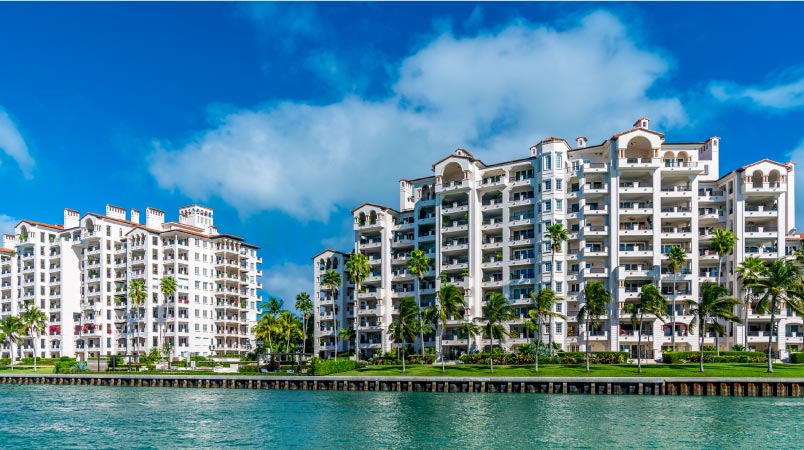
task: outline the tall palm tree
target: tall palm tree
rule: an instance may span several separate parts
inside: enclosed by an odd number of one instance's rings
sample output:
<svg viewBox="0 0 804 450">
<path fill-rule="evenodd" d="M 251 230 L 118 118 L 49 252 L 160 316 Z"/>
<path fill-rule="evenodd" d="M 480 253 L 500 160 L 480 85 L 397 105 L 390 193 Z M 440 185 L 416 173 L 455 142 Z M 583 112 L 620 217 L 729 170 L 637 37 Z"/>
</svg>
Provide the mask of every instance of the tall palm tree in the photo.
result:
<svg viewBox="0 0 804 450">
<path fill-rule="evenodd" d="M 463 290 L 456 286 L 449 284 L 441 286 L 437 297 L 436 316 L 441 328 L 440 333 L 441 340 L 440 355 L 442 366 L 442 373 L 445 373 L 445 359 L 443 342 L 447 324 L 447 320 L 454 319 L 463 319 L 463 315 L 461 311 L 464 306 L 464 299 Z"/>
<path fill-rule="evenodd" d="M 477 336 L 481 333 L 481 328 L 475 323 L 471 321 L 464 320 L 457 328 L 457 329 L 461 336 L 465 337 L 467 341 L 467 347 L 466 354 L 468 355 L 471 349 L 472 339 Z"/>
<path fill-rule="evenodd" d="M 339 289 L 342 283 L 341 275 L 337 272 L 329 268 L 321 277 L 320 284 L 324 287 L 328 288 L 332 293 L 335 299 L 338 297 Z M 333 302 L 333 329 L 337 331 L 338 330 L 337 315 L 335 306 L 335 302 Z M 338 346 L 338 336 L 336 331 L 335 336 L 335 360 L 337 360 Z"/>
<path fill-rule="evenodd" d="M 484 333 L 489 336 L 491 344 L 490 350 L 490 373 L 493 373 L 493 362 L 494 340 L 497 339 L 502 340 L 507 333 L 502 323 L 513 318 L 513 312 L 512 307 L 505 296 L 499 292 L 490 292 L 487 296 L 486 306 L 483 309 L 486 322 Z"/>
<path fill-rule="evenodd" d="M 546 228 L 547 232 L 545 237 L 549 239 L 551 243 L 551 287 L 554 287 L 555 274 L 558 270 L 556 264 L 556 260 L 557 254 L 562 250 L 562 243 L 569 241 L 569 232 L 560 221 L 550 225 Z M 548 326 L 549 347 L 552 355 L 552 326 L 553 316 L 547 316 Z"/>
<path fill-rule="evenodd" d="M 553 290 L 548 288 L 540 290 L 538 293 L 531 291 L 530 296 L 533 308 L 528 312 L 532 319 L 535 319 L 536 329 L 538 333 L 535 344 L 536 348 L 535 369 L 538 372 L 539 349 L 541 345 L 543 330 L 542 324 L 553 318 L 561 318 L 566 320 L 565 316 L 557 312 L 553 311 L 554 305 L 560 299 Z M 549 349 L 552 356 L 552 327 L 548 327 L 548 341 Z"/>
<path fill-rule="evenodd" d="M 408 340 L 415 340 L 418 326 L 419 309 L 415 301 L 412 297 L 404 297 L 399 304 L 399 313 L 396 319 L 392 321 L 388 328 L 388 334 L 397 344 L 401 343 L 403 348 L 402 361 L 402 372 L 406 372 L 404 349 Z"/>
<path fill-rule="evenodd" d="M 343 328 L 338 331 L 338 335 L 341 339 L 345 341 L 347 346 L 346 350 L 347 354 L 351 351 L 351 341 L 356 337 L 355 329 L 351 327 L 347 329 L 343 329 Z"/>
<path fill-rule="evenodd" d="M 640 297 L 638 302 L 625 305 L 624 311 L 631 314 L 631 321 L 638 334 L 637 358 L 638 360 L 638 373 L 642 373 L 641 360 L 641 355 L 642 325 L 645 314 L 653 314 L 656 318 L 664 323 L 667 316 L 666 310 L 667 306 L 666 300 L 662 295 L 659 289 L 654 284 L 647 284 L 642 286 Z"/>
<path fill-rule="evenodd" d="M 34 363 L 34 371 L 37 372 L 37 366 L 36 341 L 41 334 L 45 332 L 47 321 L 47 317 L 44 312 L 43 312 L 34 305 L 30 305 L 26 311 L 22 314 L 20 318 L 27 335 L 32 338 L 32 342 Z"/>
<path fill-rule="evenodd" d="M 713 237 L 710 248 L 718 254 L 719 263 L 718 264 L 718 284 L 724 284 L 720 282 L 723 278 L 722 268 L 724 256 L 732 253 L 737 240 L 735 233 L 725 228 L 721 228 L 713 230 Z"/>
<path fill-rule="evenodd" d="M 756 282 L 756 291 L 761 297 L 756 305 L 756 311 L 761 314 L 771 313 L 770 324 L 772 328 L 768 338 L 768 373 L 773 373 L 772 356 L 772 346 L 775 315 L 783 302 L 800 316 L 804 316 L 804 287 L 801 270 L 792 260 L 777 259 L 768 266 L 767 274 Z"/>
<path fill-rule="evenodd" d="M 10 349 L 11 370 L 13 371 L 13 366 L 15 359 L 14 344 L 21 344 L 22 340 L 21 336 L 25 331 L 24 325 L 19 317 L 14 315 L 10 315 L 0 320 L 0 342 L 7 343 Z"/>
<path fill-rule="evenodd" d="M 307 351 L 306 343 L 307 333 L 307 327 L 308 321 L 314 310 L 314 306 L 312 300 L 307 292 L 301 292 L 296 297 L 295 308 L 302 316 L 303 335 L 302 350 L 303 353 Z"/>
<path fill-rule="evenodd" d="M 670 249 L 668 257 L 668 263 L 669 269 L 673 275 L 672 312 L 672 325 L 671 344 L 674 351 L 676 350 L 675 344 L 676 300 L 677 294 L 676 285 L 677 275 L 680 274 L 686 262 L 687 258 L 686 252 L 684 248 L 678 245 L 673 245 Z"/>
<path fill-rule="evenodd" d="M 371 269 L 366 255 L 356 251 L 346 262 L 346 266 L 349 276 L 350 281 L 354 284 L 354 329 L 356 348 L 356 359 L 359 360 L 361 354 L 359 346 L 359 332 L 358 327 L 359 323 L 358 304 L 358 296 L 363 283 L 371 272 Z"/>
<path fill-rule="evenodd" d="M 143 279 L 135 279 L 129 282 L 129 290 L 128 294 L 132 305 L 132 310 L 136 310 L 138 316 L 142 305 L 147 297 L 147 289 Z M 135 337 L 134 340 L 134 353 L 136 354 L 138 347 L 138 342 L 139 338 Z M 129 331 L 132 331 L 130 327 Z"/>
<path fill-rule="evenodd" d="M 744 316 L 743 323 L 745 328 L 744 337 L 744 348 L 748 349 L 748 335 L 747 331 L 748 325 L 748 311 L 753 301 L 756 283 L 767 273 L 767 266 L 760 258 L 751 256 L 747 258 L 738 266 L 736 270 L 745 290 L 745 300 L 743 308 Z"/>
<path fill-rule="evenodd" d="M 721 320 L 739 323 L 740 319 L 734 312 L 734 307 L 740 304 L 740 300 L 735 298 L 726 297 L 729 293 L 728 289 L 718 284 L 707 282 L 701 286 L 701 297 L 699 303 L 689 299 L 688 303 L 693 320 L 688 324 L 691 330 L 698 326 L 700 335 L 700 372 L 704 372 L 704 345 L 705 330 L 708 323 L 711 323 L 716 332 L 723 332 L 723 327 L 719 321 Z"/>
<path fill-rule="evenodd" d="M 417 305 L 421 315 L 421 296 L 420 292 L 421 282 L 424 276 L 430 269 L 431 262 L 425 251 L 421 249 L 414 249 L 409 253 L 407 267 L 411 274 L 416 275 L 416 299 Z M 420 326 L 419 333 L 419 338 L 421 345 L 421 355 L 424 356 L 424 348 L 423 331 Z"/>
<path fill-rule="evenodd" d="M 285 342 L 285 353 L 289 353 L 291 341 L 297 342 L 297 339 L 302 337 L 301 325 L 299 319 L 288 310 L 281 310 L 276 320 L 277 331 L 278 337 L 282 338 Z"/>
<path fill-rule="evenodd" d="M 279 331 L 279 325 L 277 320 L 280 314 L 283 310 L 284 301 L 282 299 L 278 299 L 270 296 L 269 301 L 263 304 L 263 309 L 270 319 L 267 323 L 272 326 L 266 326 L 267 337 L 269 343 L 268 348 L 271 353 L 281 348 L 273 342 L 273 337 L 274 331 Z"/>
<path fill-rule="evenodd" d="M 167 300 L 168 296 L 172 296 L 176 291 L 176 280 L 171 276 L 163 276 L 160 281 L 160 290 L 163 296 L 163 303 L 160 308 L 160 316 L 159 343 L 159 347 L 162 349 L 164 337 L 164 331 L 166 316 Z"/>
<path fill-rule="evenodd" d="M 577 318 L 579 323 L 584 323 L 586 328 L 586 372 L 590 372 L 590 367 L 591 349 L 589 340 L 590 338 L 591 328 L 599 329 L 602 323 L 600 317 L 606 314 L 608 305 L 612 300 L 611 294 L 601 281 L 593 281 L 586 286 L 585 293 L 585 303 L 579 310 Z"/>
<path fill-rule="evenodd" d="M 277 324 L 272 315 L 264 314 L 257 322 L 253 329 L 253 333 L 255 334 L 255 338 L 269 343 L 265 348 L 268 351 L 265 353 L 273 353 L 272 342 L 271 340 L 274 332 L 277 331 Z"/>
</svg>

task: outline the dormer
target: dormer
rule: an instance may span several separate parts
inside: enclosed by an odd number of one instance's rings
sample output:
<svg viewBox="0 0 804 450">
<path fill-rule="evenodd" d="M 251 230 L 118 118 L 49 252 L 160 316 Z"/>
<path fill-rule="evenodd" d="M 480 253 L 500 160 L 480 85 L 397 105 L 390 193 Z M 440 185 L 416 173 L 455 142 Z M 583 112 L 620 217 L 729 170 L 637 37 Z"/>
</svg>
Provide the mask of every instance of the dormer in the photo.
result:
<svg viewBox="0 0 804 450">
<path fill-rule="evenodd" d="M 577 148 L 585 148 L 587 145 L 587 138 L 583 136 L 580 136 L 575 139 L 577 146 Z"/>
<path fill-rule="evenodd" d="M 644 117 L 639 119 L 633 124 L 634 128 L 649 129 L 649 125 L 650 119 Z"/>
</svg>

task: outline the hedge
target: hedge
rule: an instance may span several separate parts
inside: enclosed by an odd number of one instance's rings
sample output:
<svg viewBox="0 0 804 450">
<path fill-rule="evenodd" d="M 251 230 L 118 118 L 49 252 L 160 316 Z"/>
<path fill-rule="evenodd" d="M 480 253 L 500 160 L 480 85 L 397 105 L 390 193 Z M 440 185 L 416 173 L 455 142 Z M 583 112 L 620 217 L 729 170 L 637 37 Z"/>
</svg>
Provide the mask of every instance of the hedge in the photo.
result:
<svg viewBox="0 0 804 450">
<path fill-rule="evenodd" d="M 564 364 L 580 364 L 585 363 L 586 356 L 585 352 L 558 352 L 556 357 L 539 357 L 540 363 Z M 504 353 L 504 354 L 494 354 L 494 363 L 501 365 L 527 365 L 535 363 L 535 357 L 531 354 L 524 354 Z M 628 356 L 627 352 L 592 352 L 590 363 L 597 364 L 619 364 L 627 362 Z M 489 364 L 489 353 L 476 353 L 474 354 L 463 355 L 459 358 L 461 362 L 469 364 Z"/>
<path fill-rule="evenodd" d="M 312 361 L 312 369 L 311 371 L 312 375 L 320 376 L 349 371 L 364 367 L 366 365 L 347 359 L 341 359 L 339 360 L 327 360 L 322 362 L 317 360 Z"/>
<path fill-rule="evenodd" d="M 804 363 L 804 353 L 790 353 L 790 362 L 795 364 L 799 364 Z"/>
<path fill-rule="evenodd" d="M 767 362 L 767 354 L 762 352 L 740 351 L 721 351 L 719 357 L 715 351 L 704 351 L 704 363 L 760 363 Z M 700 351 L 686 351 L 684 352 L 663 352 L 662 361 L 667 364 L 700 363 Z"/>
</svg>

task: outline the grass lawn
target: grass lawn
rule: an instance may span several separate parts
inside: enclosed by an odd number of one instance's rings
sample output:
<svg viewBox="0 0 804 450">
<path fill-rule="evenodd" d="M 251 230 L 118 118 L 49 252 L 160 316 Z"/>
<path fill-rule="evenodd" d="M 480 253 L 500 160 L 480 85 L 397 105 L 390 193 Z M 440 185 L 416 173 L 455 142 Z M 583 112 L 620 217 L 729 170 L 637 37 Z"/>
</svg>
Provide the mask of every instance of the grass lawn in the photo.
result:
<svg viewBox="0 0 804 450">
<path fill-rule="evenodd" d="M 0 372 L 4 373 L 23 374 L 54 374 L 55 365 L 44 365 L 46 366 L 39 365 L 35 373 L 32 366 L 23 366 L 15 365 L 12 373 L 11 367 L 6 366 L 0 367 Z"/>
<path fill-rule="evenodd" d="M 485 365 L 469 365 L 447 366 L 446 373 L 441 373 L 441 366 L 423 365 L 407 365 L 407 372 L 403 374 L 401 366 L 370 366 L 366 368 L 337 374 L 334 376 L 410 376 L 433 377 L 443 376 L 466 377 L 536 377 L 654 377 L 753 377 L 804 378 L 804 365 L 774 364 L 774 374 L 767 373 L 767 364 L 732 363 L 705 364 L 705 373 L 700 373 L 698 364 L 676 364 L 672 365 L 658 364 L 643 365 L 643 374 L 638 374 L 636 364 L 608 365 L 591 365 L 591 373 L 585 373 L 585 365 L 569 365 L 541 364 L 538 373 L 534 372 L 533 366 L 495 366 L 493 374 L 489 374 L 489 367 Z"/>
</svg>

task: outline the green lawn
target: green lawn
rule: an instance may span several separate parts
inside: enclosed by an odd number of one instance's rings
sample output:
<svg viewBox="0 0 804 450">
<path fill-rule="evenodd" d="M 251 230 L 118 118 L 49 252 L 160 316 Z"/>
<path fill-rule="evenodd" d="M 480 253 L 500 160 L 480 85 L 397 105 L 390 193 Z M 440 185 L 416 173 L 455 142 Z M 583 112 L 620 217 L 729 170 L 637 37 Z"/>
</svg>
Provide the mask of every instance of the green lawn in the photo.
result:
<svg viewBox="0 0 804 450">
<path fill-rule="evenodd" d="M 443 376 L 466 377 L 532 377 L 536 376 L 549 377 L 699 377 L 755 377 L 804 378 L 804 365 L 774 364 L 774 374 L 767 373 L 767 366 L 763 364 L 734 363 L 705 364 L 705 373 L 700 373 L 698 364 L 677 364 L 673 365 L 657 364 L 643 365 L 643 373 L 639 375 L 635 364 L 611 365 L 592 365 L 590 373 L 585 373 L 585 365 L 541 365 L 538 373 L 534 372 L 533 366 L 495 366 L 493 375 L 489 373 L 489 367 L 485 365 L 469 365 L 447 366 L 446 373 L 441 373 L 441 366 L 421 365 L 407 365 L 407 372 L 403 374 L 401 366 L 372 366 L 362 369 L 337 374 L 337 376 L 410 376 L 433 377 Z"/>
<path fill-rule="evenodd" d="M 19 366 L 15 365 L 12 373 L 11 367 L 6 366 L 0 367 L 0 372 L 6 373 L 23 374 L 34 374 L 32 373 L 43 374 L 54 374 L 55 365 L 38 366 L 36 373 L 33 369 L 33 366 Z"/>
</svg>

